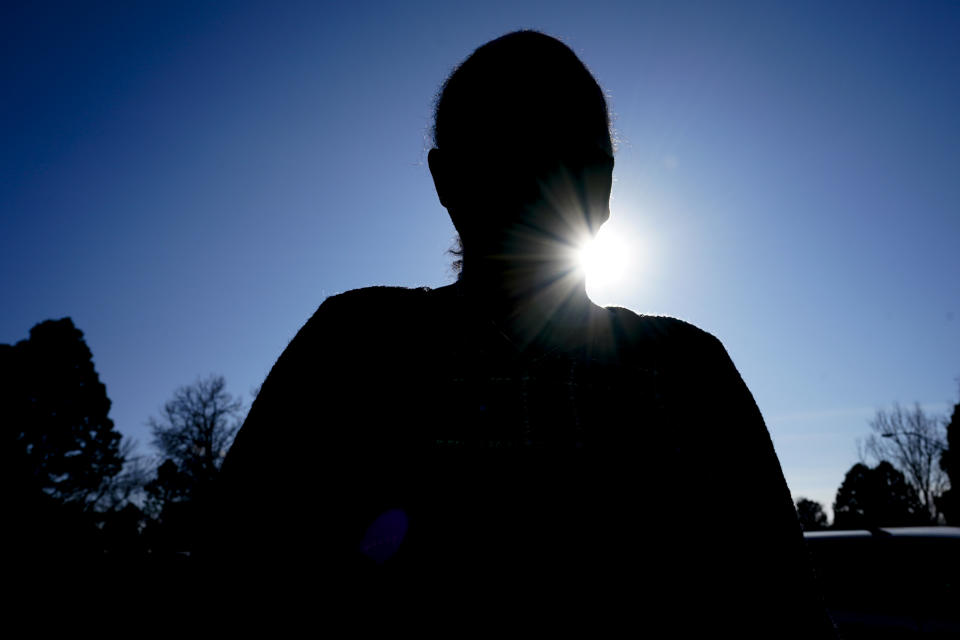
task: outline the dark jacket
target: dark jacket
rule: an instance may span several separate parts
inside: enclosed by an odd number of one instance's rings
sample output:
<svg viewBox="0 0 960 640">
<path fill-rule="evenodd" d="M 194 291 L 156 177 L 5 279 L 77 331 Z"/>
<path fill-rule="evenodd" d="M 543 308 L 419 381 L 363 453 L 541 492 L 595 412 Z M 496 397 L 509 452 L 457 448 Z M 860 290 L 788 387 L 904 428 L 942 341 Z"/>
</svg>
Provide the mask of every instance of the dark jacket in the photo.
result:
<svg viewBox="0 0 960 640">
<path fill-rule="evenodd" d="M 646 629 L 689 629 L 692 635 L 730 627 L 763 637 L 831 635 L 833 630 L 816 596 L 794 507 L 760 411 L 718 339 L 673 318 L 644 316 L 620 308 L 596 309 L 573 339 L 551 340 L 548 333 L 540 346 L 520 350 L 454 285 L 435 290 L 376 287 L 347 292 L 327 299 L 289 345 L 269 375 L 224 464 L 222 499 L 216 514 L 220 555 L 255 571 L 283 572 L 283 567 L 310 567 L 319 585 L 336 585 L 344 600 L 383 598 L 417 604 L 449 592 L 491 607 L 517 601 L 546 606 L 556 615 L 569 607 L 614 611 Z"/>
</svg>

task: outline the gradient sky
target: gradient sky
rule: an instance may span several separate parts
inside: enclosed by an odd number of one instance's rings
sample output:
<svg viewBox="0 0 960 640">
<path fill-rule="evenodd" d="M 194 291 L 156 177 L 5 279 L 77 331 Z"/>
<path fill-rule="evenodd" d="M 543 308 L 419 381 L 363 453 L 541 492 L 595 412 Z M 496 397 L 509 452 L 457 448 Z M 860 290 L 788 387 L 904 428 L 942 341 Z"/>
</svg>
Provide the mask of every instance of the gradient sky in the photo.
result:
<svg viewBox="0 0 960 640">
<path fill-rule="evenodd" d="M 960 4 L 953 2 L 621 2 L 485 2 L 481 3 L 178 2 L 4 3 L 0 24 L 0 342 L 17 342 L 40 320 L 70 316 L 85 335 L 120 431 L 152 454 L 146 421 L 179 386 L 211 373 L 225 374 L 230 389 L 248 400 L 287 343 L 326 296 L 371 284 L 439 286 L 450 282 L 451 224 L 434 193 L 426 162 L 433 95 L 451 68 L 483 42 L 518 28 L 535 28 L 561 38 L 581 56 L 610 96 L 619 144 L 609 231 L 632 246 L 629 274 L 608 288 L 589 287 L 594 301 L 683 318 L 720 337 L 758 401 L 794 495 L 812 497 L 829 506 L 876 409 L 916 402 L 939 414 L 958 399 L 960 350 Z"/>
</svg>

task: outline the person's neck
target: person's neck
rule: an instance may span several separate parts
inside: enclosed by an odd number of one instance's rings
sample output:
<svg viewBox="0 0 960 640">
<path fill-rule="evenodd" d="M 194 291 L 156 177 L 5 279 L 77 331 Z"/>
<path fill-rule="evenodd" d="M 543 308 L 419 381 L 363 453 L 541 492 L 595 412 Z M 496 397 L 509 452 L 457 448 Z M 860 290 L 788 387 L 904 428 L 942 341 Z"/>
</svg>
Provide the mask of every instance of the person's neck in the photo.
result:
<svg viewBox="0 0 960 640">
<path fill-rule="evenodd" d="M 465 255 L 458 284 L 484 315 L 519 346 L 525 347 L 537 342 L 560 339 L 581 329 L 595 307 L 586 294 L 584 277 L 581 272 L 559 262 L 536 265 L 527 260 L 512 260 L 503 257 L 475 258 Z"/>
</svg>

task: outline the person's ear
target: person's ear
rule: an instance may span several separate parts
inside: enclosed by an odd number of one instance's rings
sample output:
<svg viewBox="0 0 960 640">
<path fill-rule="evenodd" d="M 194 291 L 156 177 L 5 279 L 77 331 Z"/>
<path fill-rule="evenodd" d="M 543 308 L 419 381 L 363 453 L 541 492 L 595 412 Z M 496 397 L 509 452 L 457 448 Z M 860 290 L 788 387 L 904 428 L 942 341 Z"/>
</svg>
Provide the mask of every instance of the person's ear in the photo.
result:
<svg viewBox="0 0 960 640">
<path fill-rule="evenodd" d="M 438 148 L 432 148 L 428 154 L 428 164 L 441 205 L 449 209 L 453 203 L 452 193 L 453 187 L 450 169 L 446 158 Z"/>
</svg>

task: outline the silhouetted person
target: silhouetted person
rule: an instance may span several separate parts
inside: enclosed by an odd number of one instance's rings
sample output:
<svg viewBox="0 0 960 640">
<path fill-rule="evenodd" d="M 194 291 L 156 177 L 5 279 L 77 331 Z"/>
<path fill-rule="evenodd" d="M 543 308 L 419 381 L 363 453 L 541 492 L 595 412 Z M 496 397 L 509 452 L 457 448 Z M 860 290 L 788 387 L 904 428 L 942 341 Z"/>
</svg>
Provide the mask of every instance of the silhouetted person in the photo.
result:
<svg viewBox="0 0 960 640">
<path fill-rule="evenodd" d="M 225 499 L 218 538 L 235 570 L 251 574 L 302 571 L 314 586 L 333 587 L 346 602 L 396 600 L 431 616 L 438 594 L 470 604 L 480 616 L 500 615 L 506 610 L 546 610 L 555 622 L 584 610 L 593 618 L 630 620 L 634 628 L 683 636 L 732 631 L 735 637 L 831 636 L 831 628 L 811 585 L 801 530 L 775 452 L 757 407 L 718 339 L 682 321 L 596 306 L 586 297 L 583 275 L 572 266 L 570 251 L 607 219 L 614 161 L 606 101 L 598 84 L 568 46 L 540 33 L 526 31 L 504 36 L 477 49 L 446 81 L 436 105 L 434 143 L 428 160 L 438 194 L 462 239 L 462 270 L 456 283 L 435 290 L 372 287 L 327 298 L 290 344 L 271 371 L 223 466 Z"/>
</svg>

